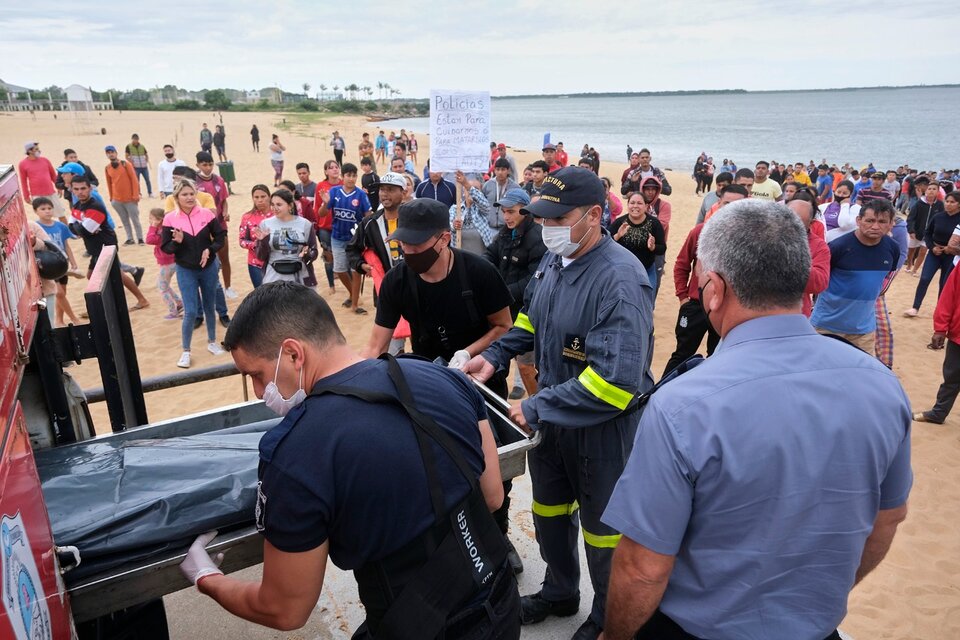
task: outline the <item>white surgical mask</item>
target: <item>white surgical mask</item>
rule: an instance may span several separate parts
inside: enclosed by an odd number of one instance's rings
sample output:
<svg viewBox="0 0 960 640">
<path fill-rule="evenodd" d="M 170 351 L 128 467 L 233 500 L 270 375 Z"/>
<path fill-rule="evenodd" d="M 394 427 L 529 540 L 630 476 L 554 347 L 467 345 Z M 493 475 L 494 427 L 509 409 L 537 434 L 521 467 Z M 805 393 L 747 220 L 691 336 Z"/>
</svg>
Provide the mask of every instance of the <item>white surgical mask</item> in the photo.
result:
<svg viewBox="0 0 960 640">
<path fill-rule="evenodd" d="M 300 370 L 299 383 L 300 388 L 289 398 L 283 398 L 276 384 L 276 380 L 279 370 L 279 366 L 282 355 L 282 349 L 278 356 L 274 380 L 267 384 L 264 390 L 263 399 L 266 406 L 280 416 L 285 416 L 293 409 L 303 403 L 307 396 L 302 384 L 303 376 L 303 366 Z"/>
<path fill-rule="evenodd" d="M 581 243 L 571 241 L 571 230 L 586 218 L 587 212 L 584 212 L 583 217 L 576 223 L 570 227 L 564 226 L 551 226 L 543 225 L 542 230 L 542 240 L 548 251 L 557 255 L 568 258 L 579 249 Z"/>
</svg>

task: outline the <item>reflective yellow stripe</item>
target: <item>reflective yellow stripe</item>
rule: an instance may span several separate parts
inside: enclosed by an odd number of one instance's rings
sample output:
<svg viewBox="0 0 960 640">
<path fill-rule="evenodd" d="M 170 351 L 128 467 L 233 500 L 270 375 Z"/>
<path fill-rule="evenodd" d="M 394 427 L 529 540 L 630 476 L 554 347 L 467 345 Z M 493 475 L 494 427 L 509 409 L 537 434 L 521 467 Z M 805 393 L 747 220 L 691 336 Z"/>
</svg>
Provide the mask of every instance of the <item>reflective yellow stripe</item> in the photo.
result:
<svg viewBox="0 0 960 640">
<path fill-rule="evenodd" d="M 581 374 L 577 380 L 589 391 L 599 399 L 621 410 L 626 409 L 634 395 L 607 382 L 595 372 L 589 365 Z"/>
<path fill-rule="evenodd" d="M 596 548 L 615 548 L 621 538 L 621 534 L 609 535 L 596 535 L 582 529 L 584 540 L 586 544 Z"/>
<path fill-rule="evenodd" d="M 547 505 L 542 504 L 536 501 L 532 501 L 532 511 L 537 515 L 544 517 L 555 517 L 571 515 L 580 508 L 576 500 L 571 504 Z"/>
<path fill-rule="evenodd" d="M 527 315 L 521 312 L 519 313 L 515 322 L 514 321 L 514 326 L 529 332 L 534 335 L 535 329 Z"/>
</svg>

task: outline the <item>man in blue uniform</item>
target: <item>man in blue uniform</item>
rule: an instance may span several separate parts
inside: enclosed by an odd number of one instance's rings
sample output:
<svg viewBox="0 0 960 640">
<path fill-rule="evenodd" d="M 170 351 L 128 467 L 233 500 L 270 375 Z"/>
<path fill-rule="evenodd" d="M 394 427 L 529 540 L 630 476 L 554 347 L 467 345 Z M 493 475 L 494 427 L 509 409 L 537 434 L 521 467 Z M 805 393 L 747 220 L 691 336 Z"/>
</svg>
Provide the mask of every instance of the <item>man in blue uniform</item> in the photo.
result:
<svg viewBox="0 0 960 640">
<path fill-rule="evenodd" d="M 599 520 L 629 454 L 638 419 L 635 396 L 653 385 L 649 369 L 652 333 L 652 290 L 644 269 L 632 254 L 614 242 L 600 224 L 606 192 L 600 179 L 591 170 L 568 166 L 545 177 L 541 198 L 522 210 L 544 220 L 542 239 L 548 251 L 525 292 L 525 304 L 512 329 L 466 365 L 464 370 L 482 381 L 507 368 L 511 358 L 534 349 L 537 366 L 539 391 L 510 412 L 517 423 L 543 433 L 542 443 L 529 454 L 534 503 L 532 508 L 541 554 L 548 565 L 541 592 L 522 598 L 523 624 L 538 623 L 550 615 L 569 616 L 578 613 L 580 568 L 577 546 L 577 515 L 582 526 L 588 566 L 595 594 L 591 614 L 574 635 L 576 640 L 597 638 L 602 629 L 611 555 L 620 537 L 616 529 Z"/>
<path fill-rule="evenodd" d="M 258 287 L 240 306 L 223 342 L 241 372 L 251 376 L 257 396 L 284 419 L 261 438 L 257 523 L 265 539 L 262 581 L 246 582 L 223 576 L 204 548 L 216 532 L 197 538 L 181 567 L 186 577 L 230 612 L 259 624 L 287 630 L 302 627 L 313 610 L 321 591 L 328 557 L 340 568 L 354 571 L 367 620 L 353 636 L 355 640 L 456 638 L 519 639 L 519 596 L 501 535 L 489 511 L 499 508 L 503 494 L 496 449 L 481 396 L 463 374 L 420 359 L 363 360 L 348 347 L 327 303 L 311 289 L 286 281 Z"/>
<path fill-rule="evenodd" d="M 645 407 L 630 460 L 609 502 L 602 521 L 624 533 L 614 557 L 604 634 L 607 640 L 643 640 L 772 638 L 798 640 L 840 639 L 836 627 L 845 616 L 849 590 L 882 561 L 904 516 L 911 483 L 909 402 L 894 373 L 852 345 L 816 333 L 800 310 L 811 266 L 806 230 L 796 215 L 783 205 L 750 199 L 730 204 L 707 222 L 699 239 L 697 271 L 701 303 L 723 341 L 705 362 L 661 387 Z"/>
</svg>

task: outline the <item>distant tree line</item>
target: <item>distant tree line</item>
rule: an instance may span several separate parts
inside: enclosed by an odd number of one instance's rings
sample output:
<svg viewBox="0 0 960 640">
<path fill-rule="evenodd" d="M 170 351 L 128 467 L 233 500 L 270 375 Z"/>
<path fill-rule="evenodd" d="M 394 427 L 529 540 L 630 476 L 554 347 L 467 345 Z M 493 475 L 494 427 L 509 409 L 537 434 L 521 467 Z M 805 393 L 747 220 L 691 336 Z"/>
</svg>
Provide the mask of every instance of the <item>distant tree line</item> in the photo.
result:
<svg viewBox="0 0 960 640">
<path fill-rule="evenodd" d="M 298 110 L 310 112 L 358 113 L 419 116 L 429 114 L 429 105 L 426 99 L 410 100 L 398 98 L 402 92 L 386 82 L 377 82 L 376 87 L 359 85 L 353 82 L 344 86 L 317 84 L 318 92 L 310 96 L 311 84 L 306 82 L 301 85 L 303 93 L 286 92 L 277 87 L 267 87 L 254 92 L 225 88 L 188 91 L 172 85 L 147 89 L 92 91 L 93 101 L 107 101 L 112 97 L 115 108 L 119 110 L 174 110 L 193 111 L 206 109 L 220 111 Z M 29 93 L 34 100 L 66 100 L 66 94 L 63 88 L 54 85 Z M 0 87 L 0 100 L 27 100 L 27 92 L 11 94 Z M 255 100 L 248 98 L 252 94 Z"/>
</svg>

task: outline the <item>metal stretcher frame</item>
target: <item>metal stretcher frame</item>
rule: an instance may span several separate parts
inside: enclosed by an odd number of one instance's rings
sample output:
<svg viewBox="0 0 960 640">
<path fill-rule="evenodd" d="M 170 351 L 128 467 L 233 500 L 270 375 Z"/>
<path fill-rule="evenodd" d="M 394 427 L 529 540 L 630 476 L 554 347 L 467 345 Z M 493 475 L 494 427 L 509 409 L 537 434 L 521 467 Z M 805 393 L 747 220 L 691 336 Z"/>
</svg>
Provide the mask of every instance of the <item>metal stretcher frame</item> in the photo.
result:
<svg viewBox="0 0 960 640">
<path fill-rule="evenodd" d="M 186 554 L 186 549 L 161 554 L 146 561 L 134 562 L 71 582 L 69 572 L 65 576 L 75 621 L 79 623 L 122 609 L 153 600 L 191 586 L 180 573 L 179 566 Z M 92 441 L 150 439 L 194 435 L 275 417 L 258 401 L 227 406 L 218 409 L 98 437 Z M 488 410 L 512 429 L 507 435 L 501 427 L 499 436 L 504 442 L 497 450 L 504 481 L 524 474 L 526 452 L 540 443 L 540 434 L 529 435 L 507 417 L 508 403 L 478 384 Z M 248 527 L 222 533 L 208 547 L 212 553 L 225 552 L 222 568 L 225 574 L 262 563 L 262 538 L 252 523 Z M 83 442 L 68 447 L 84 447 Z"/>
</svg>

